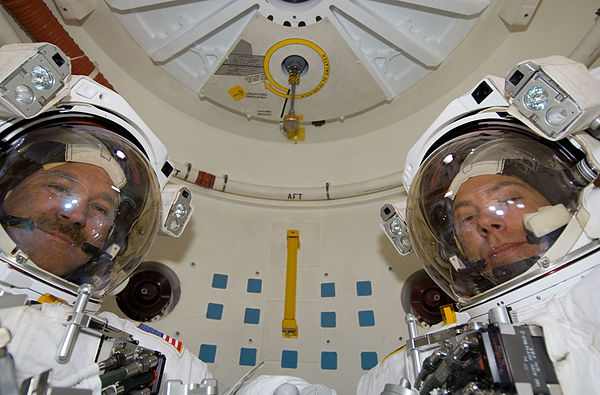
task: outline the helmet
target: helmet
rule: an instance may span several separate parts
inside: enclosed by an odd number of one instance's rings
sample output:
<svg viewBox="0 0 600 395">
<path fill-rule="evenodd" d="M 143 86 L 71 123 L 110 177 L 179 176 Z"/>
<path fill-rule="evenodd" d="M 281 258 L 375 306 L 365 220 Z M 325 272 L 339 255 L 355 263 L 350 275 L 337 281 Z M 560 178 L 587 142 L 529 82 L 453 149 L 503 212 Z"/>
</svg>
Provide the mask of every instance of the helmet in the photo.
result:
<svg viewBox="0 0 600 395">
<path fill-rule="evenodd" d="M 428 273 L 448 295 L 452 296 L 463 307 L 495 296 L 511 288 L 517 283 L 543 274 L 546 269 L 538 263 L 558 239 L 578 208 L 578 194 L 587 183 L 574 171 L 584 155 L 566 141 L 552 142 L 538 137 L 520 123 L 509 117 L 462 123 L 460 129 L 448 134 L 436 147 L 432 147 L 416 174 L 409 191 L 407 201 L 407 222 L 413 246 Z"/>
<path fill-rule="evenodd" d="M 47 120 L 23 127 L 5 139 L 0 155 L 0 260 L 10 267 L 67 292 L 76 293 L 79 285 L 86 283 L 92 286 L 92 297 L 100 299 L 126 279 L 138 266 L 150 247 L 157 232 L 160 213 L 160 190 L 156 174 L 139 148 L 99 121 L 86 117 L 70 116 Z"/>
</svg>

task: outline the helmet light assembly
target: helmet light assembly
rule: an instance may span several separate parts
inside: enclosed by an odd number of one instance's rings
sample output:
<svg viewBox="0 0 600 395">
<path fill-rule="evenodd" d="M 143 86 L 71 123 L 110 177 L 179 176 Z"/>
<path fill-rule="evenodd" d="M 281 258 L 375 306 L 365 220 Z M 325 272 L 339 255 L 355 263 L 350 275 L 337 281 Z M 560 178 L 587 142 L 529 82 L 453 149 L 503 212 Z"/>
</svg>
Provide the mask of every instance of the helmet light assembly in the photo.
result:
<svg viewBox="0 0 600 395">
<path fill-rule="evenodd" d="M 589 124 L 600 116 L 600 81 L 593 77 L 583 65 L 566 58 L 558 56 L 554 56 L 534 61 L 526 61 L 515 66 L 505 78 L 505 90 L 510 97 L 511 107 L 508 111 L 526 123 L 542 136 L 551 140 L 557 140 L 567 136 L 575 131 L 587 128 Z"/>
<path fill-rule="evenodd" d="M 7 54 L 0 63 L 0 116 L 7 117 L 16 117 L 32 118 L 53 104 L 55 100 L 66 85 L 65 81 L 71 72 L 70 62 L 67 56 L 57 47 L 51 44 L 43 43 L 34 43 L 30 44 L 11 44 L 0 47 L 0 53 Z"/>
<path fill-rule="evenodd" d="M 390 240 L 400 255 L 407 255 L 412 252 L 413 248 L 409 235 L 407 225 L 403 215 L 405 211 L 405 202 L 396 201 L 394 202 L 386 202 L 381 208 L 380 212 L 381 222 L 380 224 L 389 240 Z"/>
</svg>

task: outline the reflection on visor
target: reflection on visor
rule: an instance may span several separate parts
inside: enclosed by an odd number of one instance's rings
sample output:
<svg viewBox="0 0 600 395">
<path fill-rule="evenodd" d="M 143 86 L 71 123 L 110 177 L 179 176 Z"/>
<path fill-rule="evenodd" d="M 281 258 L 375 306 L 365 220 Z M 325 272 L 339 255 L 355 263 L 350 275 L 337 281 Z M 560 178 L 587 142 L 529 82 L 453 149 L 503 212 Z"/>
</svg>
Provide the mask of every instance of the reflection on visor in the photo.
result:
<svg viewBox="0 0 600 395">
<path fill-rule="evenodd" d="M 477 221 L 479 215 L 493 215 L 498 217 L 502 217 L 510 214 L 512 210 L 523 209 L 526 207 L 524 202 L 522 202 L 518 196 L 513 198 L 510 198 L 503 201 L 491 201 L 485 204 L 481 213 L 471 207 L 469 208 L 459 208 L 455 210 L 455 218 L 457 218 L 455 223 L 460 227 L 465 227 Z"/>
<path fill-rule="evenodd" d="M 25 252 L 36 265 L 54 274 L 62 276 L 83 265 L 99 253 L 113 226 L 118 204 L 118 196 L 107 173 L 100 167 L 86 163 L 66 162 L 53 167 L 49 170 L 42 168 L 23 180 L 9 195 L 4 204 L 4 215 L 13 218 L 12 222 L 16 224 L 14 218 L 20 218 L 25 226 L 8 227 L 7 231 L 17 246 Z"/>
<path fill-rule="evenodd" d="M 58 203 L 66 215 L 80 220 L 79 215 L 85 215 L 84 221 L 92 221 L 94 224 L 94 229 L 112 225 L 113 218 L 114 220 L 117 203 L 116 194 L 111 191 L 103 191 L 100 195 L 88 197 L 89 192 L 81 182 L 69 174 L 57 172 L 53 172 L 48 175 L 44 186 L 48 193 L 50 199 L 59 199 L 63 201 Z"/>
<path fill-rule="evenodd" d="M 476 262 L 482 260 L 487 264 L 487 269 L 491 270 L 538 255 L 549 246 L 536 243 L 531 243 L 527 236 L 523 218 L 525 214 L 535 212 L 542 207 L 549 206 L 550 202 L 531 186 L 517 177 L 497 174 L 474 176 L 460 186 L 455 196 L 452 212 L 457 238 L 467 259 L 471 262 Z"/>
</svg>

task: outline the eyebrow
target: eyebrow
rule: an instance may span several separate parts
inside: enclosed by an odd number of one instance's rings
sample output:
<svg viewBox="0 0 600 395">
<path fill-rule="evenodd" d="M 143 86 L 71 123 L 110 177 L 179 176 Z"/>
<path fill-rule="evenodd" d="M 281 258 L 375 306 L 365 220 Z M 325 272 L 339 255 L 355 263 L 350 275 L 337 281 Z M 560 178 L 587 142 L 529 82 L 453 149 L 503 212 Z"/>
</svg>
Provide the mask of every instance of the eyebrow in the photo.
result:
<svg viewBox="0 0 600 395">
<path fill-rule="evenodd" d="M 78 177 L 71 173 L 65 171 L 57 170 L 47 171 L 47 175 L 54 175 L 82 184 L 84 183 Z M 115 199 L 110 193 L 106 192 L 102 192 L 98 197 L 100 200 L 104 201 L 112 206 L 116 208 L 118 201 L 118 195 L 115 190 L 116 195 L 117 195 Z"/>
<path fill-rule="evenodd" d="M 485 188 L 482 190 L 487 193 L 491 192 L 495 192 L 506 187 L 513 186 L 519 186 L 528 189 L 527 185 L 523 183 L 515 181 L 503 181 L 499 183 Z M 462 207 L 473 205 L 471 201 L 467 199 L 460 202 L 452 206 L 452 212 Z"/>
</svg>

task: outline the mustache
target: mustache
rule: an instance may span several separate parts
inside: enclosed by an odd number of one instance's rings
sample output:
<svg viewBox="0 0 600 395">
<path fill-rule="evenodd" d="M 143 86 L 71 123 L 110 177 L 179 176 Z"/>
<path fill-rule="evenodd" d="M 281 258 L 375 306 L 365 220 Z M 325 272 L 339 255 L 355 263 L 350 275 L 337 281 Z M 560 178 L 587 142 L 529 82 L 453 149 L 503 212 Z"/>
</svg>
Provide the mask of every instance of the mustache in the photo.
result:
<svg viewBox="0 0 600 395">
<path fill-rule="evenodd" d="M 56 217 L 47 214 L 43 214 L 33 221 L 34 226 L 41 230 L 61 233 L 69 238 L 73 246 L 79 247 L 83 252 L 94 257 L 98 257 L 101 253 L 100 248 L 86 241 L 87 237 L 81 231 L 78 227 L 67 221 L 56 221 Z"/>
<path fill-rule="evenodd" d="M 82 234 L 81 230 L 76 226 L 69 222 L 65 221 L 57 221 L 55 217 L 52 217 L 46 214 L 42 214 L 37 218 L 33 219 L 35 226 L 41 230 L 60 233 L 66 236 L 70 239 L 72 243 L 77 245 L 81 245 L 86 242 L 86 236 Z"/>
</svg>

